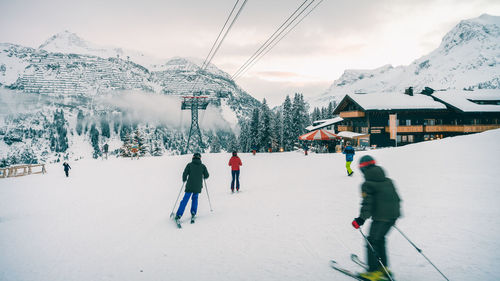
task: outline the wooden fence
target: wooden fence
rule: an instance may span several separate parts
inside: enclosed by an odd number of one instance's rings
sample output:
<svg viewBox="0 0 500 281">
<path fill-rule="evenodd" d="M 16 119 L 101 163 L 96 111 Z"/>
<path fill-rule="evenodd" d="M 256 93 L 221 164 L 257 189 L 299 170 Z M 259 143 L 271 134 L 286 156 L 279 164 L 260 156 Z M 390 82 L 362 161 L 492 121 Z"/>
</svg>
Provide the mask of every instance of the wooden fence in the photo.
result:
<svg viewBox="0 0 500 281">
<path fill-rule="evenodd" d="M 28 175 L 33 174 L 44 174 L 46 173 L 45 164 L 29 164 L 25 165 L 17 165 L 4 168 L 0 168 L 0 178 L 12 177 L 16 177 Z"/>
</svg>

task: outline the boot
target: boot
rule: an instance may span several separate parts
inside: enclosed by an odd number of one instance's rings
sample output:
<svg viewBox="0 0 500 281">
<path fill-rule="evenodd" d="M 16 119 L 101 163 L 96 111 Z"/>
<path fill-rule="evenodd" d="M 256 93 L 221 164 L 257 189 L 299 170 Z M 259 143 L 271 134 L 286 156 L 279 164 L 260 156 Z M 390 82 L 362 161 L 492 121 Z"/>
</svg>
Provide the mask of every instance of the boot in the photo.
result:
<svg viewBox="0 0 500 281">
<path fill-rule="evenodd" d="M 381 270 L 376 270 L 374 271 L 362 273 L 359 274 L 360 277 L 366 280 L 373 281 L 385 281 L 390 280 L 386 275 L 385 271 Z"/>
</svg>

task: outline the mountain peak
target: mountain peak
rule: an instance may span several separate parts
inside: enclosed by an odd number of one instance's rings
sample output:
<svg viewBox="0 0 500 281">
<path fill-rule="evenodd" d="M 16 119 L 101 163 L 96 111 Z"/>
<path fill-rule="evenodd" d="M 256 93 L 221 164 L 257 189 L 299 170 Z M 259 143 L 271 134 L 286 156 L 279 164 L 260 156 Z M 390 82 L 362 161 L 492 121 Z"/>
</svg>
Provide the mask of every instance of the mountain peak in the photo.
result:
<svg viewBox="0 0 500 281">
<path fill-rule="evenodd" d="M 479 17 L 471 19 L 463 20 L 445 35 L 440 46 L 446 53 L 457 46 L 469 43 L 474 41 L 479 42 L 483 42 L 491 40 L 498 42 L 500 39 L 500 16 L 493 16 L 488 14 L 484 14 Z"/>
<path fill-rule="evenodd" d="M 76 34 L 71 32 L 67 30 L 61 32 L 54 35 L 47 40 L 41 45 L 40 44 L 39 49 L 42 49 L 46 51 L 55 52 L 64 52 L 67 50 L 78 48 L 82 48 L 84 49 L 89 48 L 89 43 L 87 42 Z"/>
</svg>

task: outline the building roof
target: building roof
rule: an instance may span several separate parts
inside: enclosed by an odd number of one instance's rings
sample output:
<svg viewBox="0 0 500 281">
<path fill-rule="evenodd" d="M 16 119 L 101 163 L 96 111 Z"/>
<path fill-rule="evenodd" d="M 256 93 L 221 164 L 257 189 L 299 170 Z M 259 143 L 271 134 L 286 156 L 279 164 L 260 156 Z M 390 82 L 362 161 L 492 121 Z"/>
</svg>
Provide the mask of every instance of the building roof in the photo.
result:
<svg viewBox="0 0 500 281">
<path fill-rule="evenodd" d="M 459 110 L 463 112 L 500 112 L 500 90 L 496 89 L 480 90 L 471 91 L 457 90 L 437 91 L 432 94 L 432 96 L 446 104 Z M 484 103 L 485 101 L 490 104 L 479 104 L 480 102 Z M 491 104 L 492 103 L 498 103 L 496 104 Z"/>
<path fill-rule="evenodd" d="M 312 125 L 305 128 L 306 130 L 311 131 L 323 128 L 334 124 L 340 122 L 344 120 L 344 119 L 340 117 L 336 117 L 331 119 L 319 120 L 313 122 L 316 123 L 320 122 L 320 124 L 314 126 Z"/>
<path fill-rule="evenodd" d="M 349 94 L 347 96 L 351 98 L 355 102 L 365 110 L 393 110 L 416 109 L 446 109 L 445 105 L 436 101 L 431 97 L 420 94 L 415 94 L 411 96 L 401 93 L 371 93 L 367 94 L 361 93 Z"/>
</svg>

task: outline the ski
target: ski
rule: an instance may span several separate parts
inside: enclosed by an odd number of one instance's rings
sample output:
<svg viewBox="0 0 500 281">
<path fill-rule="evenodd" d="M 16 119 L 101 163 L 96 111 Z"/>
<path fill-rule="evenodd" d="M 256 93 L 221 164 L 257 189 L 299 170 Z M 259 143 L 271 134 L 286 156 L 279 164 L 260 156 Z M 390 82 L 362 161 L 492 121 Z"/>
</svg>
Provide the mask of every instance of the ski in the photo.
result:
<svg viewBox="0 0 500 281">
<path fill-rule="evenodd" d="M 359 259 L 359 257 L 355 254 L 351 254 L 351 260 L 356 264 L 362 267 L 363 269 L 368 270 L 368 265 Z"/>
<path fill-rule="evenodd" d="M 357 280 L 364 281 L 366 281 L 367 280 L 361 277 L 357 275 L 359 274 L 344 268 L 340 266 L 339 265 L 336 261 L 332 260 L 330 260 L 330 265 L 331 267 L 339 272 L 340 272 Z"/>
</svg>

